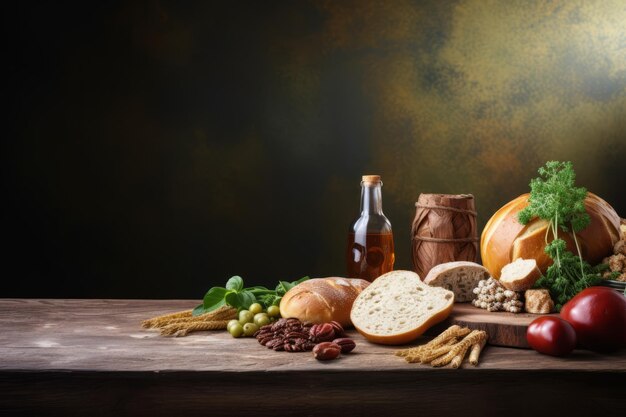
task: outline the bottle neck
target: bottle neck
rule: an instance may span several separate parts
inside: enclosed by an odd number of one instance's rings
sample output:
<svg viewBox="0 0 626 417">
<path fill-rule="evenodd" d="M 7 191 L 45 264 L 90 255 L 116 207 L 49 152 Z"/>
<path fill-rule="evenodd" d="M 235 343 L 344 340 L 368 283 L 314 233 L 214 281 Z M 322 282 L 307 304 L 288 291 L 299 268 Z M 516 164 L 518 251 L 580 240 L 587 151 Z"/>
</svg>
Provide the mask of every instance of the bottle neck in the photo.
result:
<svg viewBox="0 0 626 417">
<path fill-rule="evenodd" d="M 367 214 L 383 214 L 382 207 L 382 198 L 381 185 L 379 182 L 378 184 L 364 183 L 362 185 L 360 206 L 362 215 Z"/>
</svg>

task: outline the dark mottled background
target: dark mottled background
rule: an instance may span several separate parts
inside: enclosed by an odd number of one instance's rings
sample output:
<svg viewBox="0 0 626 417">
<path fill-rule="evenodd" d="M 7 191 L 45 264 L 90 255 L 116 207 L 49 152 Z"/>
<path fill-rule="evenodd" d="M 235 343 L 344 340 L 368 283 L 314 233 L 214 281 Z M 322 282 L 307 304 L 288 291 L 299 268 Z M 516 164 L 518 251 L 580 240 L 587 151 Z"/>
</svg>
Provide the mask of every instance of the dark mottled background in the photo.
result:
<svg viewBox="0 0 626 417">
<path fill-rule="evenodd" d="M 199 298 L 209 286 L 223 283 L 230 275 L 241 274 L 249 284 L 344 273 L 343 253 L 347 227 L 358 211 L 360 174 L 380 173 L 384 181 L 384 208 L 395 229 L 398 269 L 411 267 L 409 230 L 416 198 L 420 192 L 472 193 L 476 196 L 480 227 L 504 203 L 525 191 L 537 168 L 549 159 L 573 160 L 580 183 L 608 200 L 624 217 L 626 210 L 624 163 L 626 152 L 626 10 L 623 0 L 571 1 L 366 1 L 251 1 L 203 2 L 149 1 L 60 3 L 23 1 L 3 9 L 5 109 L 2 148 L 2 296 Z"/>
</svg>

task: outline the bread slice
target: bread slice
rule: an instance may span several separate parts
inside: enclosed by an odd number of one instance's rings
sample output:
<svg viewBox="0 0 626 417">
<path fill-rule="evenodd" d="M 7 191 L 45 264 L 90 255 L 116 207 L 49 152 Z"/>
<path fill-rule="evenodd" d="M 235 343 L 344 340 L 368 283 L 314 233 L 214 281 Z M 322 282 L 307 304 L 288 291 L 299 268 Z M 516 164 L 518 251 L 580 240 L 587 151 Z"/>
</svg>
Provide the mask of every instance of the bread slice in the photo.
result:
<svg viewBox="0 0 626 417">
<path fill-rule="evenodd" d="M 454 300 L 454 293 L 439 287 L 431 287 L 423 283 L 418 275 L 411 271 L 404 271 L 400 270 L 387 273 L 379 277 L 357 296 L 353 304 L 350 317 L 353 324 L 358 331 L 371 342 L 390 345 L 403 344 L 415 339 L 436 323 L 443 321 L 452 311 Z"/>
<path fill-rule="evenodd" d="M 479 281 L 488 279 L 490 275 L 486 268 L 474 262 L 460 261 L 439 264 L 431 269 L 424 280 L 425 283 L 431 286 L 441 287 L 453 291 L 455 298 L 455 302 L 471 302 L 477 295 L 473 293 L 473 289 L 477 286 Z"/>
<path fill-rule="evenodd" d="M 534 284 L 542 275 L 541 271 L 538 267 L 536 259 L 526 259 L 518 258 L 513 262 L 506 265 L 502 268 L 499 281 L 501 285 L 510 290 L 518 292 L 521 292 L 531 288 Z"/>
</svg>

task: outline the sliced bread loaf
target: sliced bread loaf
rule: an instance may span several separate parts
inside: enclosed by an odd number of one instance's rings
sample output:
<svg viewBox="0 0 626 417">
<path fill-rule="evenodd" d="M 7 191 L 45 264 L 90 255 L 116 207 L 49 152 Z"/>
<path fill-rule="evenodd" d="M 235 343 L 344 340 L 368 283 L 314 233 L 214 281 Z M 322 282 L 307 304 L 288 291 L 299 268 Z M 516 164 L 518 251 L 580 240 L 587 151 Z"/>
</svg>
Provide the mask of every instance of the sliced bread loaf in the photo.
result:
<svg viewBox="0 0 626 417">
<path fill-rule="evenodd" d="M 383 344 L 403 344 L 415 339 L 433 325 L 445 319 L 452 311 L 454 300 L 454 293 L 439 287 L 431 287 L 423 283 L 418 275 L 411 271 L 404 271 L 400 270 L 387 273 L 379 277 L 356 297 L 351 312 L 351 320 L 356 329 L 371 342 Z"/>
<path fill-rule="evenodd" d="M 541 271 L 538 267 L 537 263 L 535 259 L 526 259 L 518 258 L 513 262 L 506 265 L 502 268 L 499 281 L 501 285 L 507 289 L 518 292 L 522 292 L 531 288 L 534 284 L 542 275 Z"/>
<path fill-rule="evenodd" d="M 477 286 L 479 281 L 488 279 L 490 275 L 487 269 L 477 263 L 464 261 L 457 261 L 440 264 L 432 268 L 424 280 L 425 283 L 431 286 L 441 287 L 453 291 L 455 296 L 455 302 L 471 302 L 477 295 L 473 293 L 473 289 Z"/>
</svg>

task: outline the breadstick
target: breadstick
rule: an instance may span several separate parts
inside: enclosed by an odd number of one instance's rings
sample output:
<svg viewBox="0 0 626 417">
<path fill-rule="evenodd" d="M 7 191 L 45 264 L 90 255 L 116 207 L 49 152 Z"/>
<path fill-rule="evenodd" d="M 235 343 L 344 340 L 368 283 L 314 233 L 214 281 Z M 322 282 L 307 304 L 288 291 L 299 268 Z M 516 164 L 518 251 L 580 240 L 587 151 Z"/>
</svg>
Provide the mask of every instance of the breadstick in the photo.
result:
<svg viewBox="0 0 626 417">
<path fill-rule="evenodd" d="M 471 349 L 469 362 L 473 365 L 477 365 L 479 356 L 487 340 L 487 332 L 479 330 L 473 330 L 455 325 L 450 327 L 428 343 L 417 347 L 402 350 L 395 352 L 396 356 L 404 357 L 407 362 L 412 363 L 429 363 L 435 367 L 445 366 L 449 364 L 455 369 L 460 367 L 467 353 Z M 459 341 L 458 336 L 463 338 Z"/>
<path fill-rule="evenodd" d="M 461 352 L 461 354 L 455 356 L 450 363 L 452 368 L 455 369 L 459 368 L 466 354 L 467 350 L 465 350 Z"/>
<path fill-rule="evenodd" d="M 458 345 L 462 348 L 458 349 L 451 349 L 448 353 L 443 356 L 437 358 L 430 363 L 432 367 L 438 367 L 447 365 L 451 363 L 453 368 L 458 368 L 464 357 L 470 345 L 462 343 L 461 341 Z"/>
<path fill-rule="evenodd" d="M 471 351 L 469 359 L 470 364 L 474 366 L 477 366 L 482 348 L 486 345 L 486 337 L 482 339 L 482 341 L 473 345 Z"/>
<path fill-rule="evenodd" d="M 450 339 L 459 337 L 463 337 L 470 333 L 471 330 L 468 328 L 462 328 L 457 325 L 453 325 L 447 329 L 434 339 L 428 344 L 432 344 L 435 346 L 441 344 Z"/>
<path fill-rule="evenodd" d="M 440 345 L 433 348 L 413 349 L 413 351 L 408 353 L 408 355 L 404 356 L 406 361 L 412 363 L 416 363 L 423 362 L 422 360 L 425 356 L 433 354 L 434 351 L 440 349 L 445 349 L 444 353 L 448 351 L 450 347 L 457 342 L 457 338 L 453 338 Z"/>
<path fill-rule="evenodd" d="M 484 338 L 486 338 L 486 333 L 483 331 L 474 330 L 461 341 L 452 347 L 452 348 L 447 354 L 432 361 L 431 365 L 436 367 L 443 366 L 450 364 L 456 356 L 460 356 L 460 360 L 457 360 L 458 363 L 457 368 L 462 361 L 471 345 L 480 342 Z"/>
<path fill-rule="evenodd" d="M 421 353 L 420 358 L 420 363 L 429 363 L 435 359 L 448 353 L 457 342 L 457 338 L 452 338 L 454 339 L 450 339 L 442 345 L 433 349 L 428 350 Z"/>
<path fill-rule="evenodd" d="M 415 356 L 420 353 L 429 350 L 437 348 L 443 346 L 448 340 L 453 339 L 458 337 L 462 337 L 470 333 L 470 329 L 466 328 L 462 328 L 457 325 L 453 325 L 447 329 L 435 338 L 430 341 L 426 344 L 416 347 L 408 349 L 397 351 L 395 354 L 400 357 Z"/>
<path fill-rule="evenodd" d="M 424 353 L 432 350 L 435 347 L 429 343 L 415 347 L 398 351 L 394 355 L 407 358 L 410 357 L 414 358 L 420 356 Z"/>
<path fill-rule="evenodd" d="M 485 331 L 483 336 L 481 337 L 481 341 L 471 346 L 470 359 L 470 363 L 475 366 L 478 362 L 478 356 L 480 353 L 480 349 L 486 342 L 487 337 Z M 470 347 L 464 349 L 457 355 L 452 359 L 451 364 L 452 368 L 457 369 L 461 364 Z M 475 352 L 477 346 L 478 350 L 476 356 L 475 363 L 472 362 L 472 358 Z"/>
</svg>

